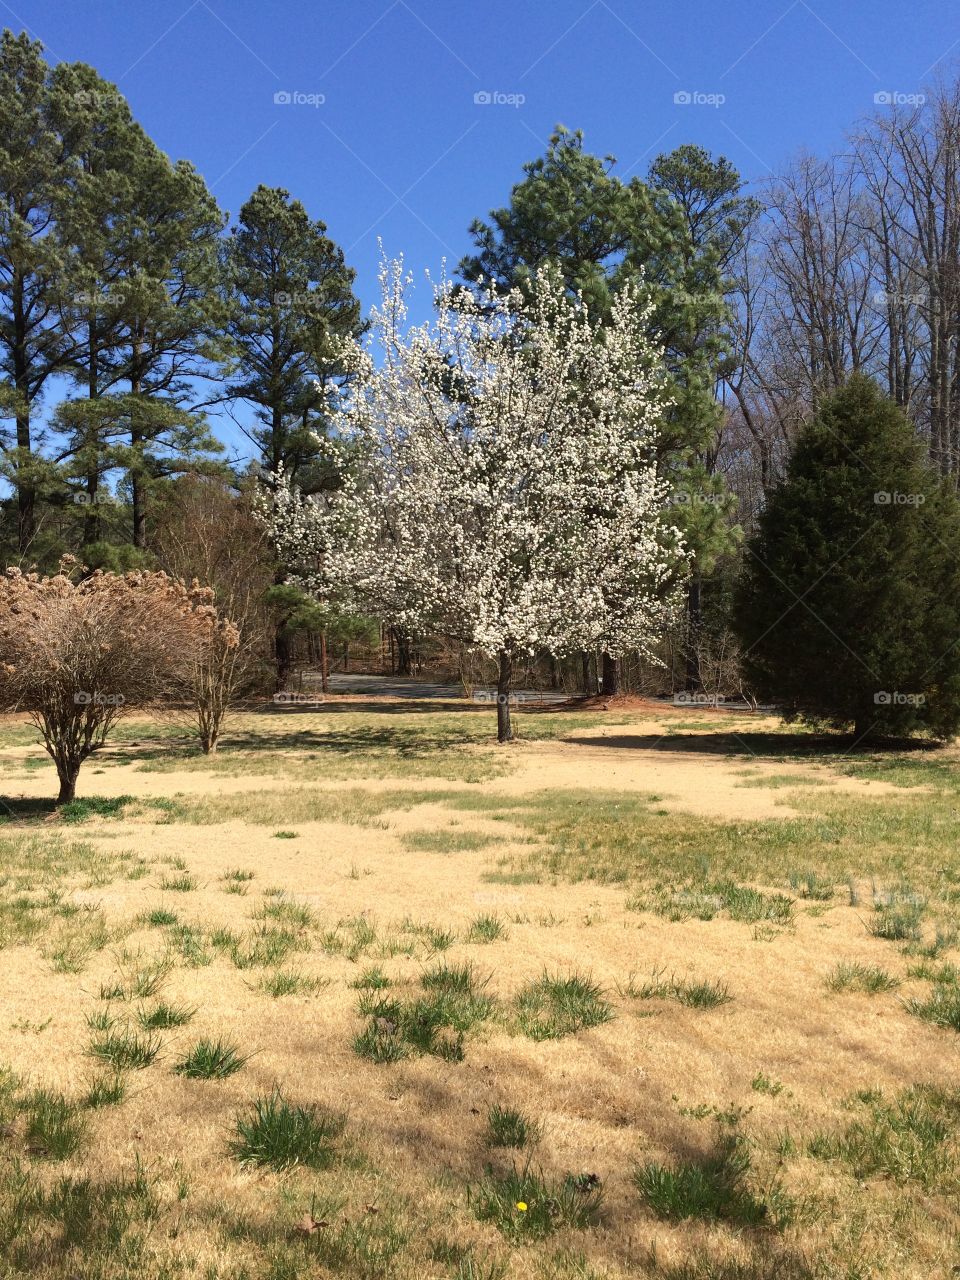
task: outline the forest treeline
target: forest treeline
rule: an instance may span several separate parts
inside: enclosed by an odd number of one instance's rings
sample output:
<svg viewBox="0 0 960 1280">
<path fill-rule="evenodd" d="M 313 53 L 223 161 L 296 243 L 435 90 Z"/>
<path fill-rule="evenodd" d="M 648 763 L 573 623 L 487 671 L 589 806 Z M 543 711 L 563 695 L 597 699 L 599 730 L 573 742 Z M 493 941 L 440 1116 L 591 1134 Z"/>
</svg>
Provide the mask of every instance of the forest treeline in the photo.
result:
<svg viewBox="0 0 960 1280">
<path fill-rule="evenodd" d="M 155 569 L 211 584 L 233 615 L 256 616 L 282 685 L 297 637 L 367 635 L 369 627 L 330 616 L 288 587 L 251 509 L 256 482 L 281 470 L 309 494 L 337 484 L 321 445 L 352 368 L 343 351 L 365 331 L 353 271 L 325 227 L 286 189 L 259 186 L 231 219 L 189 162 L 167 158 L 138 124 L 120 91 L 85 63 L 47 63 L 40 43 L 6 30 L 0 41 L 0 414 L 0 547 L 4 564 L 50 572 L 67 552 L 92 569 Z M 928 467 L 955 488 L 960 461 L 960 83 L 943 80 L 911 103 L 886 106 L 856 126 L 837 157 L 800 156 L 778 176 L 750 188 L 730 162 L 689 143 L 655 159 L 644 177 L 619 177 L 613 158 L 593 155 L 580 134 L 558 127 L 543 154 L 526 165 L 507 202 L 470 226 L 457 276 L 464 289 L 525 287 L 547 263 L 602 317 L 627 282 L 648 299 L 650 333 L 663 350 L 671 403 L 656 448 L 691 559 L 685 614 L 662 642 L 668 687 L 721 692 L 739 688 L 739 665 L 730 608 L 745 541 L 788 466 L 799 432 L 852 374 L 866 374 L 909 419 Z M 562 665 L 544 660 L 542 675 L 605 688 L 652 678 L 643 663 L 585 654 Z M 430 637 L 391 636 L 397 667 L 407 670 L 416 652 L 438 656 Z M 242 458 L 228 458 L 211 423 L 225 413 L 248 443 Z"/>
</svg>

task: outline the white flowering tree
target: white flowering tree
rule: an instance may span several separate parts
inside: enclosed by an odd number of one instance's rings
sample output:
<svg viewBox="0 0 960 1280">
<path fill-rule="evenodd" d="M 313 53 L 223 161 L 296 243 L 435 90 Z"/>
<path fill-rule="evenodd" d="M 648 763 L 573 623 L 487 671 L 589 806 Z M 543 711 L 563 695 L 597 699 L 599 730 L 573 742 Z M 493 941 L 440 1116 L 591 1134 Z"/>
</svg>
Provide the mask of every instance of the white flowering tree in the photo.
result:
<svg viewBox="0 0 960 1280">
<path fill-rule="evenodd" d="M 555 654 L 598 646 L 615 655 L 634 648 L 647 653 L 665 618 L 685 558 L 678 533 L 666 516 L 668 494 L 654 459 L 662 403 L 658 352 L 649 344 L 645 308 L 628 289 L 619 294 L 610 323 L 602 325 L 549 274 L 541 275 L 531 295 L 470 295 L 445 284 L 436 288 L 434 319 L 409 328 L 402 263 L 382 267 L 383 304 L 375 310 L 371 338 L 383 348 L 379 365 L 367 350 L 357 353 L 359 375 L 336 423 L 339 445 L 355 455 L 341 490 L 305 497 L 281 479 L 272 496 L 272 530 L 281 558 L 298 586 L 342 608 L 371 612 L 411 632 L 444 634 L 498 661 L 498 740 L 512 739 L 509 701 L 515 660 L 543 648 Z"/>
</svg>

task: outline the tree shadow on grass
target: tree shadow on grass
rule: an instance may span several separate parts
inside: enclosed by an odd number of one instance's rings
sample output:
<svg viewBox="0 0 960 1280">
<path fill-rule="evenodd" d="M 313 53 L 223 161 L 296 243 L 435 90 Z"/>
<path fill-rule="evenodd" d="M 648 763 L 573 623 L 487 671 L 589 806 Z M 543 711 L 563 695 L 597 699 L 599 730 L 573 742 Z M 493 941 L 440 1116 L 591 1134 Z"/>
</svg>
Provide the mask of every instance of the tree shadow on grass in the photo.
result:
<svg viewBox="0 0 960 1280">
<path fill-rule="evenodd" d="M 892 754 L 936 752 L 944 744 L 927 739 L 905 738 L 873 739 L 867 742 L 858 741 L 853 735 L 796 733 L 788 731 L 746 732 L 671 733 L 666 735 L 646 734 L 622 734 L 599 737 L 578 736 L 566 741 L 586 746 L 662 753 L 666 752 L 777 760 L 808 759 L 836 762 L 853 757 L 859 758 Z"/>
<path fill-rule="evenodd" d="M 14 797 L 0 795 L 0 830 L 5 825 L 27 823 L 51 818 L 56 812 L 56 803 L 52 797 Z"/>
<path fill-rule="evenodd" d="M 404 759 L 424 758 L 448 750 L 479 742 L 495 741 L 495 731 L 483 736 L 464 735 L 462 728 L 451 727 L 447 730 L 432 732 L 408 726 L 370 724 L 322 731 L 300 728 L 267 732 L 250 731 L 225 735 L 215 756 L 208 757 L 213 768 L 218 760 L 234 756 L 297 753 L 299 759 L 391 754 Z M 100 763 L 135 764 L 159 761 L 196 760 L 202 757 L 194 735 L 185 735 L 181 738 L 151 739 L 147 737 L 129 742 L 112 742 L 97 750 L 96 758 Z"/>
<path fill-rule="evenodd" d="M 495 725 L 494 705 L 489 702 L 475 702 L 461 696 L 448 699 L 414 699 L 406 697 L 392 700 L 375 700 L 364 698 L 358 701 L 319 701 L 260 703 L 242 709 L 249 714 L 262 714 L 271 718 L 275 717 L 317 714 L 328 715 L 362 714 L 395 715 L 407 715 L 428 713 L 488 715 Z"/>
</svg>

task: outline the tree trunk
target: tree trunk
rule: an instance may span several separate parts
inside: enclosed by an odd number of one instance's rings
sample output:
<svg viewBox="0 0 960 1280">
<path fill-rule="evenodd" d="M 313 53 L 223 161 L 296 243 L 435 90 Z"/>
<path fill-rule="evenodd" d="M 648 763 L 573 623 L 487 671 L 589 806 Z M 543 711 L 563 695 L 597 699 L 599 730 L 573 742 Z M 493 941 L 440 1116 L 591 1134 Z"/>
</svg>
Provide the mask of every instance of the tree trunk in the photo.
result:
<svg viewBox="0 0 960 1280">
<path fill-rule="evenodd" d="M 689 580 L 687 599 L 688 625 L 688 637 L 686 659 L 686 688 L 688 692 L 700 692 L 703 688 L 700 667 L 700 647 L 702 631 L 702 601 L 701 594 L 702 582 L 698 571 L 694 569 Z"/>
<path fill-rule="evenodd" d="M 412 675 L 412 667 L 411 638 L 408 633 L 395 629 L 397 648 L 397 675 L 409 677 Z"/>
<path fill-rule="evenodd" d="M 513 670 L 513 663 L 512 656 L 508 651 L 504 650 L 499 653 L 499 668 L 497 692 L 497 717 L 498 739 L 499 743 L 509 742 L 513 740 L 513 733 L 511 721 L 510 699 Z"/>
<path fill-rule="evenodd" d="M 86 475 L 85 491 L 88 500 L 84 512 L 82 539 L 82 548 L 88 548 L 100 540 L 101 530 L 99 502 L 99 471 L 95 460 L 98 456 L 97 443 L 97 427 L 90 427 L 83 444 L 93 460 Z M 95 324 L 91 321 L 88 326 L 88 399 L 95 400 L 99 399 L 98 364 L 98 355 Z"/>
<path fill-rule="evenodd" d="M 79 768 L 58 765 L 57 769 L 60 785 L 59 793 L 56 803 L 57 807 L 74 801 L 76 792 L 76 784 Z"/>
<path fill-rule="evenodd" d="M 320 633 L 320 654 L 321 676 L 321 687 L 324 694 L 329 693 L 329 669 L 327 639 L 326 631 Z"/>
<path fill-rule="evenodd" d="M 134 398 L 131 410 L 130 435 L 132 460 L 133 464 L 130 471 L 132 520 L 132 545 L 137 548 L 144 548 L 146 541 L 146 522 L 144 484 L 142 469 L 143 458 L 138 453 L 138 446 L 142 443 L 140 425 L 137 421 L 138 409 L 136 398 L 140 395 L 141 383 L 139 374 L 140 342 L 134 341 L 134 375 L 131 379 L 131 394 Z"/>
<path fill-rule="evenodd" d="M 33 459 L 32 454 L 29 383 L 29 360 L 27 346 L 27 327 L 23 277 L 20 271 L 16 269 L 11 282 L 11 293 L 13 316 L 13 359 L 14 387 L 18 395 L 16 414 L 16 440 L 18 453 L 15 480 L 17 497 L 18 549 L 22 554 L 29 550 L 36 531 L 36 493 L 32 480 L 23 478 L 23 473 Z"/>
<path fill-rule="evenodd" d="M 602 692 L 604 696 L 611 696 L 619 693 L 619 660 L 604 652 L 602 656 Z"/>
<path fill-rule="evenodd" d="M 276 628 L 274 638 L 274 644 L 276 675 L 276 691 L 281 692 L 285 689 L 292 665 L 292 642 L 284 623 L 279 623 Z"/>
<path fill-rule="evenodd" d="M 582 651 L 581 657 L 582 690 L 585 696 L 589 696 L 596 690 L 591 690 L 590 681 L 590 654 L 586 651 Z"/>
</svg>

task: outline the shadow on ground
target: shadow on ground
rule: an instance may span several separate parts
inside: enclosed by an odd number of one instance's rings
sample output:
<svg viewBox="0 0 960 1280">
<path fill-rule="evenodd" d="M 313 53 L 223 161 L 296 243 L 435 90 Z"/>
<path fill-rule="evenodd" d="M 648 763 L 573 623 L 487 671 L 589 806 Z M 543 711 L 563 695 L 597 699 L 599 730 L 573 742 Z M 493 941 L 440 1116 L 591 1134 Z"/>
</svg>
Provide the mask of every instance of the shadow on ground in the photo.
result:
<svg viewBox="0 0 960 1280">
<path fill-rule="evenodd" d="M 917 739 L 891 739 L 860 742 L 851 735 L 825 734 L 799 734 L 788 731 L 749 732 L 737 733 L 727 731 L 714 733 L 624 734 L 593 737 L 578 736 L 564 741 L 584 746 L 631 750 L 763 758 L 778 760 L 816 758 L 834 761 L 847 757 L 909 752 L 924 753 L 941 749 L 942 744 L 936 741 Z"/>
</svg>

